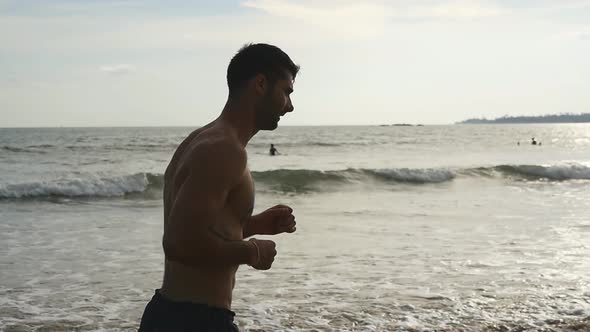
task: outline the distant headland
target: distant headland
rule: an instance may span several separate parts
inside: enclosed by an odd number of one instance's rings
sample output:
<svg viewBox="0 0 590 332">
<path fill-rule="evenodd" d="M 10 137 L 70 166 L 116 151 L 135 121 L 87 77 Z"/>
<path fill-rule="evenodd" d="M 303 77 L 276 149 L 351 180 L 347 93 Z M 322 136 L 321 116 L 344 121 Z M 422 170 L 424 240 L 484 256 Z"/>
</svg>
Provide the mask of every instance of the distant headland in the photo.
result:
<svg viewBox="0 0 590 332">
<path fill-rule="evenodd" d="M 541 123 L 590 123 L 590 113 L 583 113 L 581 114 L 565 114 L 553 115 L 531 116 L 505 116 L 498 118 L 489 120 L 485 118 L 476 119 L 476 118 L 469 119 L 456 123 L 459 124 L 512 124 Z"/>
</svg>

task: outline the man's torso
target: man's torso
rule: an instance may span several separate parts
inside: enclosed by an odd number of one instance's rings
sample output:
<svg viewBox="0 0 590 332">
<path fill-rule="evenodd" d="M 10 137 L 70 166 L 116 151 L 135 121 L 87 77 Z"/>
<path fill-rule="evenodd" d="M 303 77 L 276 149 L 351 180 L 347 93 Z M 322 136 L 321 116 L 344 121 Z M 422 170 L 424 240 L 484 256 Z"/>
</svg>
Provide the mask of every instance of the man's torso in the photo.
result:
<svg viewBox="0 0 590 332">
<path fill-rule="evenodd" d="M 189 266 L 166 258 L 164 280 L 161 293 L 167 298 L 174 301 L 181 301 L 206 304 L 220 308 L 231 309 L 232 292 L 235 282 L 235 276 L 238 266 L 212 267 L 201 267 Z M 176 194 L 188 174 L 188 170 L 192 163 L 199 162 L 207 162 L 207 160 L 199 160 L 191 158 L 192 151 L 199 148 L 199 144 L 206 144 L 208 140 L 214 140 L 225 134 L 226 129 L 213 123 L 191 133 L 178 147 L 166 171 L 164 190 L 164 218 L 165 228 L 168 223 L 175 222 L 169 218 Z M 251 215 L 254 202 L 254 186 L 249 169 L 245 167 L 243 175 L 237 185 L 232 188 L 222 209 L 217 217 L 218 222 L 214 224 L 211 230 L 215 235 L 227 241 L 243 241 L 243 227 L 245 222 Z M 201 222 L 198 220 L 192 220 L 190 222 Z M 193 204 L 202 204 L 200 201 Z"/>
</svg>

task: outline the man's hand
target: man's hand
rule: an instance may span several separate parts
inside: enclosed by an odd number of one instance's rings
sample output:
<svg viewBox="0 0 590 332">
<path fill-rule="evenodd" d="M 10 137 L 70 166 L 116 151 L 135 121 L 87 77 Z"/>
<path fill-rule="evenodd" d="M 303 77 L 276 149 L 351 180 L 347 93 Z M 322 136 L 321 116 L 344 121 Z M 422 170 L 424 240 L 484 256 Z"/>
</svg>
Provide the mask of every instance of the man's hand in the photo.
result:
<svg viewBox="0 0 590 332">
<path fill-rule="evenodd" d="M 276 245 L 273 241 L 267 240 L 250 239 L 249 242 L 252 243 L 256 250 L 254 258 L 252 260 L 253 263 L 249 264 L 254 268 L 260 270 L 266 270 L 270 269 L 275 257 L 277 253 L 276 249 Z"/>
<path fill-rule="evenodd" d="M 252 233 L 250 234 L 270 235 L 274 235 L 286 232 L 288 233 L 292 233 L 296 231 L 296 227 L 295 216 L 292 214 L 293 210 L 289 206 L 279 204 L 266 210 L 259 214 L 252 217 L 247 226 L 251 227 Z"/>
</svg>

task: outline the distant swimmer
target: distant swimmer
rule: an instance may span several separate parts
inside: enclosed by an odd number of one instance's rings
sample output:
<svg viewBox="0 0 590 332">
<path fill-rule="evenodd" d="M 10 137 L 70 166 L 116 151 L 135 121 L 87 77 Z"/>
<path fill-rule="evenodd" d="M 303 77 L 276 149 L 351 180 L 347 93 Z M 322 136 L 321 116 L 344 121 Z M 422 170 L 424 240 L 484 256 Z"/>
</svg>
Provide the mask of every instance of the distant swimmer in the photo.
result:
<svg viewBox="0 0 590 332">
<path fill-rule="evenodd" d="M 533 145 L 537 145 L 537 142 L 533 136 L 531 143 Z"/>
<path fill-rule="evenodd" d="M 274 144 L 271 144 L 269 152 L 270 155 L 273 156 L 280 154 L 278 151 L 274 146 Z"/>
</svg>

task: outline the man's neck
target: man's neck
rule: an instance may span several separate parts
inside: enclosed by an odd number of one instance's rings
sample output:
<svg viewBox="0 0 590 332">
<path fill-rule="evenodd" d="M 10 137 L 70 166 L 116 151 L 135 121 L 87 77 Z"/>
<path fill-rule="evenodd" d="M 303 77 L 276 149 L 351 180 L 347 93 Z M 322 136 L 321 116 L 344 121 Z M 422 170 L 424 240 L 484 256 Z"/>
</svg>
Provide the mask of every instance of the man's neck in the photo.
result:
<svg viewBox="0 0 590 332">
<path fill-rule="evenodd" d="M 241 100 L 233 100 L 230 98 L 226 103 L 222 112 L 218 119 L 232 127 L 235 131 L 240 143 L 245 147 L 249 141 L 258 131 L 255 125 L 255 110 L 252 105 Z"/>
</svg>

